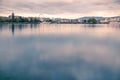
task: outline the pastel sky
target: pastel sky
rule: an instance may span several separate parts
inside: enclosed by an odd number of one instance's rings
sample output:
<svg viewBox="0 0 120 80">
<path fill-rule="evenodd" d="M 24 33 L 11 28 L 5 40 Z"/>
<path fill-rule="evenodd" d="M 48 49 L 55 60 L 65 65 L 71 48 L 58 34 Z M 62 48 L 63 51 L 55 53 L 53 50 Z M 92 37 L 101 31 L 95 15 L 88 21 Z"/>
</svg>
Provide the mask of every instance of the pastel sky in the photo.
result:
<svg viewBox="0 0 120 80">
<path fill-rule="evenodd" d="M 28 16 L 39 16 L 48 17 L 46 16 L 51 17 L 57 17 L 74 18 L 84 16 L 116 16 L 120 15 L 120 0 L 0 0 L 0 16 L 7 16 L 13 12 L 17 14 L 17 15 Z"/>
</svg>

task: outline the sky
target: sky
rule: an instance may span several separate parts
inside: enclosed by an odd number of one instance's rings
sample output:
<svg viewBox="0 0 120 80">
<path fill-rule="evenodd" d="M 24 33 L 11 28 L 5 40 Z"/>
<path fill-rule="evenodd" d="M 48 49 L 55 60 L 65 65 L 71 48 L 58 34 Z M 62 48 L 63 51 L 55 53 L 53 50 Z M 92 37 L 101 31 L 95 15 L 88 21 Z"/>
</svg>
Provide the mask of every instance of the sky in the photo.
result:
<svg viewBox="0 0 120 80">
<path fill-rule="evenodd" d="M 34 16 L 39 17 L 37 16 L 44 17 L 53 17 L 70 18 L 74 18 L 86 16 L 104 16 L 108 17 L 113 16 L 119 16 L 120 14 L 120 0 L 0 0 L 0 16 L 6 16 L 10 15 L 13 11 L 16 15 L 27 16 Z"/>
</svg>

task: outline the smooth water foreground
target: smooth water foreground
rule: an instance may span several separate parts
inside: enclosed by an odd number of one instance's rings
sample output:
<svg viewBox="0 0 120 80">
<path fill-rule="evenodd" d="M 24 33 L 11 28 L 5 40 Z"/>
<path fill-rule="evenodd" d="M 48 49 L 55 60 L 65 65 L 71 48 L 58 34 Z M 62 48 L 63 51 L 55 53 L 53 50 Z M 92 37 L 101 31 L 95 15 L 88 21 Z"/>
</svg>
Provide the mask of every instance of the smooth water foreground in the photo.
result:
<svg viewBox="0 0 120 80">
<path fill-rule="evenodd" d="M 0 80 L 120 80 L 120 25 L 118 24 L 95 24 L 97 25 L 89 24 L 91 25 L 85 24 L 0 24 Z"/>
</svg>

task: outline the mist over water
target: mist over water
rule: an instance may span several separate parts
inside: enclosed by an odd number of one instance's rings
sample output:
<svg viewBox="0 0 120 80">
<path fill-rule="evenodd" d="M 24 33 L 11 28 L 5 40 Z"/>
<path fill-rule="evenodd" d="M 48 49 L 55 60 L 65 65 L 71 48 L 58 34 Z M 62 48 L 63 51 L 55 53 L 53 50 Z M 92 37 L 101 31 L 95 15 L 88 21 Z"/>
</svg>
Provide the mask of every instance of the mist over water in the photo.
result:
<svg viewBox="0 0 120 80">
<path fill-rule="evenodd" d="M 0 24 L 0 80 L 120 80 L 120 36 L 119 38 L 120 32 L 120 25 L 118 24 L 95 24 L 97 25 L 89 24 Z"/>
</svg>

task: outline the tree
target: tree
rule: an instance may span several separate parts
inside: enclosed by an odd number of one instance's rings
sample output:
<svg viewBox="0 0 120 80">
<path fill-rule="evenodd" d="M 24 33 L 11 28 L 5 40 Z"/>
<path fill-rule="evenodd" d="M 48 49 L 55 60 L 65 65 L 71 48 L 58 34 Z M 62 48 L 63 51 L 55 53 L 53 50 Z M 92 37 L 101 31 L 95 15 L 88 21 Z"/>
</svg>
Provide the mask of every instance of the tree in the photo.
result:
<svg viewBox="0 0 120 80">
<path fill-rule="evenodd" d="M 33 22 L 34 21 L 33 18 L 30 18 L 30 22 Z"/>
<path fill-rule="evenodd" d="M 5 19 L 1 17 L 0 18 L 0 22 L 5 22 Z"/>
<path fill-rule="evenodd" d="M 87 23 L 87 20 L 83 20 L 83 23 Z"/>
<path fill-rule="evenodd" d="M 28 19 L 26 18 L 24 18 L 24 22 L 28 22 Z"/>
<path fill-rule="evenodd" d="M 36 18 L 35 17 L 34 22 L 40 22 L 40 20 Z"/>
<path fill-rule="evenodd" d="M 98 21 L 94 18 L 90 18 L 88 21 L 89 24 L 96 24 L 97 22 Z"/>
<path fill-rule="evenodd" d="M 0 16 L 0 22 L 3 22 L 2 18 Z"/>
<path fill-rule="evenodd" d="M 50 19 L 48 20 L 45 21 L 47 22 L 52 23 L 56 22 Z"/>
</svg>

